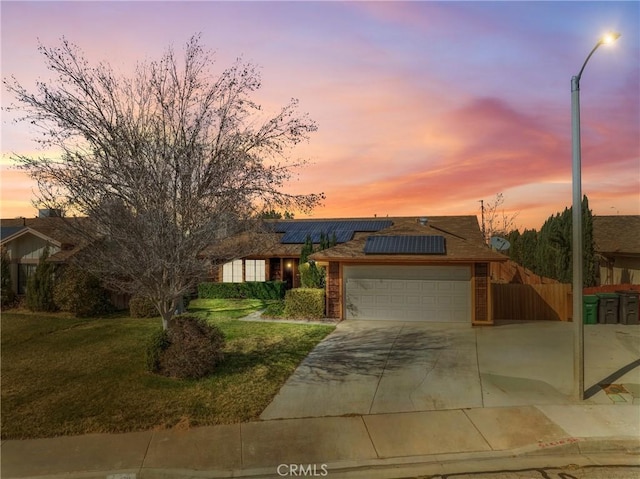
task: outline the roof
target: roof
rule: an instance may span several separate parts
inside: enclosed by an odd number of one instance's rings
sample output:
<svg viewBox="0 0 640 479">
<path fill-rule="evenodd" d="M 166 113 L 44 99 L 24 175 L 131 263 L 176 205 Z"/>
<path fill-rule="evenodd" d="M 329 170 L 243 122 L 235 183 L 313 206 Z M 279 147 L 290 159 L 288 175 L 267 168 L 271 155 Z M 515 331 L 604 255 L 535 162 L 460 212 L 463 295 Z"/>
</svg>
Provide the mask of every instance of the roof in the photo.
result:
<svg viewBox="0 0 640 479">
<path fill-rule="evenodd" d="M 27 227 L 21 226 L 6 226 L 2 225 L 4 226 L 0 226 L 0 241 L 3 241 L 13 236 L 17 233 L 21 231 Z"/>
<path fill-rule="evenodd" d="M 260 234 L 248 234 L 225 239 L 203 251 L 202 256 L 223 258 L 236 257 L 299 257 L 306 234 L 297 235 L 299 243 L 282 243 L 288 231 L 299 230 L 311 232 L 318 228 L 326 228 L 328 224 L 338 231 L 353 228 L 352 239 L 343 242 L 331 248 L 314 253 L 311 258 L 317 261 L 390 262 L 451 262 L 506 261 L 509 257 L 493 251 L 485 244 L 476 216 L 437 216 L 428 218 L 425 225 L 421 224 L 419 217 L 318 219 L 271 221 L 267 223 L 275 226 Z M 397 253 L 365 253 L 367 238 L 382 236 L 396 237 L 391 242 L 397 242 L 399 237 L 422 238 L 426 236 L 434 236 L 441 237 L 444 244 L 444 253 L 433 254 Z M 378 222 L 379 228 L 373 228 L 372 222 Z"/>
<path fill-rule="evenodd" d="M 295 258 L 300 256 L 302 246 L 309 236 L 316 245 L 320 242 L 321 233 L 325 235 L 328 240 L 335 239 L 339 244 L 351 240 L 364 232 L 374 232 L 388 227 L 393 224 L 390 218 L 373 218 L 341 218 L 333 219 L 329 218 L 307 219 L 277 220 L 266 220 L 262 228 L 225 238 L 203 250 L 199 255 L 212 258 L 249 257 L 274 257 Z"/>
<path fill-rule="evenodd" d="M 596 252 L 601 253 L 635 254 L 640 254 L 640 215 L 616 215 L 612 216 L 593 216 L 593 234 Z"/>
<path fill-rule="evenodd" d="M 61 250 L 51 256 L 50 260 L 57 262 L 64 262 L 78 250 L 83 242 L 79 235 L 74 233 L 68 224 L 70 221 L 81 222 L 86 218 L 39 217 L 35 218 L 24 218 L 0 219 L 0 224 L 1 236 L 0 240 L 3 244 L 14 240 L 26 234 L 30 233 L 40 237 L 60 246 Z"/>
<path fill-rule="evenodd" d="M 447 262 L 506 261 L 508 257 L 500 253 L 492 251 L 484 242 L 477 218 L 473 216 L 436 216 L 428 218 L 427 222 L 423 225 L 418 217 L 403 217 L 389 218 L 394 224 L 377 232 L 356 234 L 353 240 L 313 254 L 311 258 L 317 261 L 381 262 L 400 262 L 404 261 L 417 262 Z M 397 237 L 402 236 L 413 237 L 436 236 L 443 238 L 445 246 L 445 254 L 369 254 L 365 252 L 366 238 L 379 236 Z"/>
</svg>

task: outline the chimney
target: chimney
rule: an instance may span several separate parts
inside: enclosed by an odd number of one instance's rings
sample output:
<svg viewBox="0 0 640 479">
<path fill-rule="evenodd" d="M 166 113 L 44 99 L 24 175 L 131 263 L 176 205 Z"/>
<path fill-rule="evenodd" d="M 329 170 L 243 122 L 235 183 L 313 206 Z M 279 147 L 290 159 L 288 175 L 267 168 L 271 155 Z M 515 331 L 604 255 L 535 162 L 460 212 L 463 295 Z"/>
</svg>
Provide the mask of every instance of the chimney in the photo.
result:
<svg viewBox="0 0 640 479">
<path fill-rule="evenodd" d="M 49 209 L 39 209 L 38 212 L 38 217 L 40 218 L 53 217 L 62 217 L 62 211 L 63 210 L 59 209 L 47 208 Z"/>
<path fill-rule="evenodd" d="M 428 222 L 428 218 L 426 217 L 420 217 L 418 220 L 418 221 L 422 226 L 426 226 Z"/>
</svg>

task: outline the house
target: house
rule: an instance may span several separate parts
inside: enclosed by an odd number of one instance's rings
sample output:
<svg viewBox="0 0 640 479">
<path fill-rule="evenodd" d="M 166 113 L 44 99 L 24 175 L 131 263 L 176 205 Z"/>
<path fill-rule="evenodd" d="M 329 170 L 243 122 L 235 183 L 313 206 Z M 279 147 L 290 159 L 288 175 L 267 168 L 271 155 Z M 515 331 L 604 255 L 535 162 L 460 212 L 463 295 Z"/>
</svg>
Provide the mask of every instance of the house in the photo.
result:
<svg viewBox="0 0 640 479">
<path fill-rule="evenodd" d="M 70 233 L 63 223 L 70 220 L 61 217 L 57 210 L 40 210 L 37 218 L 26 218 L 4 219 L 0 220 L 0 246 L 10 262 L 10 270 L 12 282 L 12 289 L 19 295 L 25 294 L 28 278 L 33 274 L 46 247 L 49 248 L 50 261 L 57 263 L 65 263 L 69 257 L 75 253 L 79 247 L 79 240 Z M 74 219 L 74 221 L 81 221 L 81 219 Z"/>
<path fill-rule="evenodd" d="M 593 228 L 594 248 L 599 264 L 599 285 L 629 284 L 640 284 L 640 215 L 616 215 L 614 216 L 593 216 Z"/>
<path fill-rule="evenodd" d="M 280 280 L 287 282 L 288 287 L 299 287 L 298 263 L 302 246 L 308 236 L 317 244 L 322 234 L 334 238 L 338 245 L 317 252 L 309 257 L 319 265 L 326 268 L 326 315 L 336 319 L 376 319 L 409 321 L 418 320 L 461 322 L 492 324 L 489 263 L 507 261 L 507 257 L 486 247 L 476 216 L 438 216 L 428 218 L 407 217 L 385 218 L 279 220 L 271 224 L 269 233 L 264 235 L 266 244 L 258 253 L 225 263 L 212 274 L 215 281 L 230 282 Z"/>
</svg>

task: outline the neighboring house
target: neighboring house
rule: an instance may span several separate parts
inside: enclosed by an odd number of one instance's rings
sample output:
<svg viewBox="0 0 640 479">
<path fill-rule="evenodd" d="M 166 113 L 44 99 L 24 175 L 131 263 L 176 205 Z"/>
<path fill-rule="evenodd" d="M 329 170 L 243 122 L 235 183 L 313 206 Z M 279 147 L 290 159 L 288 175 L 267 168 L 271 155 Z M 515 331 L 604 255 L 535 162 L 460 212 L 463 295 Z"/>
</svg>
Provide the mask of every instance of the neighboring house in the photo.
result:
<svg viewBox="0 0 640 479">
<path fill-rule="evenodd" d="M 599 262 L 599 285 L 629 284 L 640 284 L 640 215 L 617 215 L 615 216 L 593 216 L 593 227 L 594 249 Z"/>
<path fill-rule="evenodd" d="M 315 253 L 309 257 L 327 270 L 327 317 L 339 319 L 427 320 L 492 324 L 490 280 L 490 263 L 508 261 L 507 257 L 486 247 L 476 216 L 439 216 L 427 218 L 406 217 L 390 218 L 296 220 L 278 220 L 273 222 L 272 233 L 264 235 L 267 244 L 259 253 L 229 262 L 213 272 L 214 280 L 224 282 L 279 280 L 286 281 L 289 287 L 299 287 L 298 263 L 302 246 L 308 235 L 316 245 L 323 234 L 336 237 L 336 246 Z"/>
<path fill-rule="evenodd" d="M 2 250 L 9 258 L 12 283 L 12 289 L 19 295 L 25 294 L 28 278 L 34 273 L 38 263 L 46 247 L 49 248 L 50 261 L 63 264 L 77 249 L 79 241 L 67 232 L 61 222 L 68 220 L 60 217 L 55 210 L 41 210 L 38 218 L 0 219 L 0 243 Z"/>
</svg>

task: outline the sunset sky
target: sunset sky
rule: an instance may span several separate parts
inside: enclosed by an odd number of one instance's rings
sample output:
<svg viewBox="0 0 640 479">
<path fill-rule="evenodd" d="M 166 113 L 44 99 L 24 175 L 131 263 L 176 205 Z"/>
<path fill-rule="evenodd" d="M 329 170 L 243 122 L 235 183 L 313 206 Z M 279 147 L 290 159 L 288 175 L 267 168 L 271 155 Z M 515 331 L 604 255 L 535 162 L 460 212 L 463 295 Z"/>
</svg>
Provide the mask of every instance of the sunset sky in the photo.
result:
<svg viewBox="0 0 640 479">
<path fill-rule="evenodd" d="M 308 142 L 292 151 L 292 158 L 308 158 L 312 162 L 289 187 L 291 192 L 325 192 L 327 201 L 312 216 L 331 217 L 480 214 L 480 199 L 492 202 L 498 192 L 504 194 L 506 215 L 518 214 L 516 224 L 521 228 L 539 228 L 547 217 L 571 205 L 571 127 L 570 82 L 601 35 L 612 30 L 623 34 L 615 44 L 602 46 L 590 60 L 581 80 L 583 188 L 596 215 L 640 214 L 640 2 L 146 2 L 1 2 L 2 77 L 13 75 L 30 89 L 37 79 L 51 78 L 37 50 L 38 40 L 51 47 L 63 36 L 81 47 L 90 61 L 106 61 L 122 72 L 130 72 L 137 60 L 158 58 L 170 44 L 179 52 L 190 36 L 201 31 L 203 44 L 215 51 L 220 71 L 239 57 L 261 67 L 263 86 L 255 98 L 266 110 L 274 112 L 294 97 L 320 128 Z M 37 151 L 29 125 L 12 123 L 14 116 L 2 111 L 2 217 L 35 216 L 31 181 L 12 167 L 11 155 Z M 9 104 L 12 98 L 3 90 L 2 106 Z"/>
</svg>

